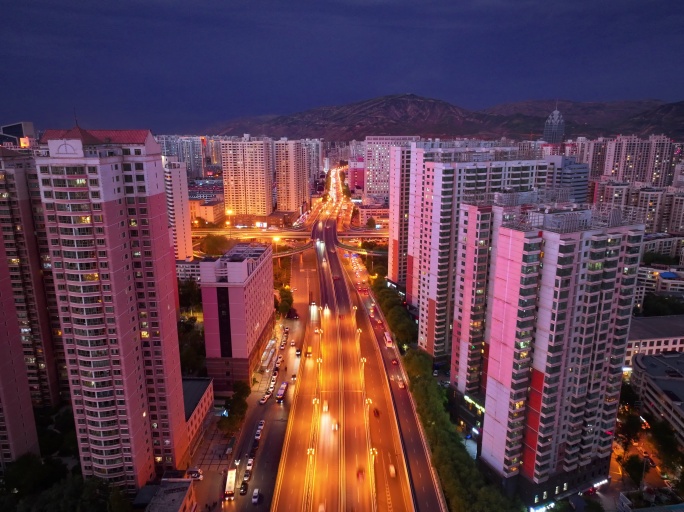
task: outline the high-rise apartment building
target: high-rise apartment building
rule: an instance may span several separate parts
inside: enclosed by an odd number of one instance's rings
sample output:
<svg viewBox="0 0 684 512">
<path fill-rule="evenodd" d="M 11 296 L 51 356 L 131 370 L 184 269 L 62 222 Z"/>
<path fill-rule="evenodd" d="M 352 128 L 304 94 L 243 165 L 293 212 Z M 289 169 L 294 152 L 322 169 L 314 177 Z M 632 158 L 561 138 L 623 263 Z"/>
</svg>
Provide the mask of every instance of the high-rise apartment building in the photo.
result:
<svg viewBox="0 0 684 512">
<path fill-rule="evenodd" d="M 318 139 L 302 139 L 301 141 L 304 153 L 304 165 L 306 169 L 307 180 L 311 185 L 322 170 L 323 166 L 323 154 L 321 141 Z M 308 199 L 308 189 L 307 187 L 307 201 Z"/>
<path fill-rule="evenodd" d="M 28 389 L 34 407 L 56 407 L 60 402 L 57 363 L 55 353 L 60 338 L 53 335 L 45 287 L 49 282 L 44 276 L 51 276 L 49 258 L 41 256 L 39 252 L 39 238 L 35 234 L 43 231 L 42 207 L 36 168 L 32 155 L 0 148 L 0 221 L 3 237 L 0 243 L 5 249 L 8 258 L 0 260 L 0 273 L 9 277 L 11 284 L 11 294 L 14 298 L 15 317 L 23 349 L 23 360 L 28 378 Z"/>
<path fill-rule="evenodd" d="M 177 161 L 177 157 L 170 157 L 162 156 L 162 163 L 164 171 L 165 189 L 170 233 L 175 259 L 179 261 L 188 261 L 193 259 L 190 206 L 188 188 L 188 178 L 185 164 Z"/>
<path fill-rule="evenodd" d="M 420 141 L 420 136 L 367 136 L 365 140 L 365 161 L 366 165 L 365 188 L 365 193 L 370 196 L 374 196 L 382 200 L 386 200 L 389 198 L 390 164 L 390 148 L 394 146 L 407 147 L 411 142 Z"/>
<path fill-rule="evenodd" d="M 674 145 L 672 140 L 663 135 L 652 135 L 647 139 L 641 139 L 635 135 L 625 136 L 621 135 L 606 142 L 606 150 L 605 165 L 602 178 L 633 183 L 643 183 L 655 186 L 668 186 L 672 184 L 674 172 Z"/>
<path fill-rule="evenodd" d="M 160 147 L 147 130 L 87 130 L 77 127 L 70 130 L 48 130 L 42 136 L 36 162 L 49 242 L 49 261 L 52 267 L 61 333 L 63 340 L 82 471 L 85 476 L 95 476 L 133 491 L 169 468 L 184 467 L 188 462 L 188 444 L 178 352 L 175 263 L 170 245 L 165 187 L 165 176 Z"/>
<path fill-rule="evenodd" d="M 198 136 L 159 135 L 155 138 L 161 147 L 162 155 L 168 157 L 178 157 L 177 161 L 185 164 L 187 173 L 189 178 L 202 178 L 205 164 L 205 152 L 206 138 Z"/>
<path fill-rule="evenodd" d="M 561 144 L 564 139 L 564 121 L 563 117 L 557 108 L 548 117 L 545 123 L 543 137 L 544 141 L 551 144 Z"/>
<path fill-rule="evenodd" d="M 260 363 L 260 356 L 266 343 L 271 337 L 274 318 L 272 252 L 271 245 L 251 244 L 238 244 L 221 257 L 215 259 L 207 258 L 200 263 L 200 278 L 202 285 L 202 298 L 204 317 L 207 374 L 214 379 L 214 389 L 216 394 L 220 395 L 232 390 L 234 381 L 251 381 L 251 376 Z"/>
<path fill-rule="evenodd" d="M 471 141 L 412 143 L 409 149 L 396 148 L 392 150 L 392 185 L 390 189 L 390 206 L 389 279 L 405 291 L 408 304 L 418 310 L 419 346 L 437 358 L 447 358 L 451 352 L 453 304 L 455 285 L 455 248 L 457 227 L 459 222 L 458 206 L 464 194 L 490 192 L 507 189 L 528 190 L 546 185 L 548 163 L 541 160 L 518 160 L 517 148 L 481 146 Z"/>
<path fill-rule="evenodd" d="M 34 257 L 29 261 L 26 237 L 33 237 L 33 232 L 25 233 L 21 219 L 28 214 L 30 220 L 31 203 L 28 194 L 28 184 L 25 174 L 36 172 L 30 158 L 15 152 L 0 147 L 0 226 L 4 238 L 0 246 L 0 328 L 2 334 L 0 341 L 0 476 L 4 473 L 7 464 L 28 452 L 38 453 L 38 441 L 32 405 L 51 405 L 57 394 L 54 362 L 43 354 L 43 343 L 50 349 L 49 326 L 45 315 L 38 315 L 37 305 L 34 296 L 28 294 L 32 292 L 32 286 L 38 285 L 40 291 L 39 272 L 24 274 L 36 270 Z M 39 337 L 41 333 L 46 335 L 45 341 Z M 43 367 L 50 364 L 50 373 Z M 30 382 L 27 368 L 31 374 Z"/>
<path fill-rule="evenodd" d="M 568 190 L 569 198 L 572 201 L 585 204 L 588 200 L 589 184 L 589 166 L 585 163 L 579 163 L 575 156 L 551 155 L 543 158 L 549 164 L 547 182 L 547 188 L 564 189 Z"/>
<path fill-rule="evenodd" d="M 273 184 L 274 170 L 273 141 L 268 138 L 255 138 L 246 135 L 241 139 L 221 140 L 221 157 L 224 186 L 224 197 L 226 210 L 232 211 L 234 215 L 248 215 L 267 216 L 273 212 Z"/>
<path fill-rule="evenodd" d="M 292 141 L 283 139 L 273 142 L 274 148 L 275 174 L 277 198 L 277 211 L 304 213 L 308 201 L 309 181 L 309 167 L 307 167 L 307 156 L 302 141 Z"/>
<path fill-rule="evenodd" d="M 461 286 L 457 292 L 452 372 L 466 404 L 476 403 L 479 413 L 475 427 L 481 439 L 481 459 L 509 492 L 517 491 L 527 506 L 536 507 L 588 488 L 608 475 L 638 264 L 644 228 L 636 211 L 558 203 L 555 197 L 546 205 L 523 195 L 504 195 L 466 200 L 462 203 L 457 260 Z"/>
</svg>

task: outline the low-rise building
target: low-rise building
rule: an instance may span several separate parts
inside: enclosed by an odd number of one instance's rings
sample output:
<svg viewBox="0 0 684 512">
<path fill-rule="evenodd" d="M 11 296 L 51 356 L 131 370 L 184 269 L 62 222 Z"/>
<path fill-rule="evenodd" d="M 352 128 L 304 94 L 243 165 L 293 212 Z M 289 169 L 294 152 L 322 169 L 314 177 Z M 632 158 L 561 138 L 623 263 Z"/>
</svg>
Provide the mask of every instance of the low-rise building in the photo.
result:
<svg viewBox="0 0 684 512">
<path fill-rule="evenodd" d="M 182 378 L 185 415 L 188 432 L 188 436 L 190 447 L 190 454 L 192 455 L 201 441 L 203 435 L 212 417 L 214 401 L 213 384 L 211 379 L 207 378 Z"/>
<path fill-rule="evenodd" d="M 386 228 L 389 224 L 389 209 L 388 205 L 384 205 L 380 206 L 376 205 L 359 205 L 359 221 L 362 226 L 366 226 L 369 219 L 374 218 L 376 225 L 380 225 Z"/>
<path fill-rule="evenodd" d="M 200 259 L 195 259 L 189 262 L 185 261 L 176 261 L 176 274 L 178 279 L 182 281 L 189 280 L 194 280 L 199 283 L 200 279 Z"/>
<path fill-rule="evenodd" d="M 684 446 L 684 352 L 665 352 L 657 355 L 638 354 L 633 359 L 632 384 L 642 403 L 642 412 L 647 412 L 669 423 L 672 428 L 679 443 Z"/>
<path fill-rule="evenodd" d="M 630 327 L 624 367 L 631 367 L 633 359 L 637 354 L 648 355 L 656 355 L 666 351 L 679 351 L 684 352 L 684 315 L 672 315 L 670 316 L 633 317 Z"/>
<path fill-rule="evenodd" d="M 206 258 L 200 264 L 200 277 L 202 285 L 202 298 L 204 318 L 206 357 L 208 375 L 214 379 L 214 390 L 217 395 L 225 395 L 232 390 L 234 381 L 249 382 L 261 359 L 260 355 L 272 332 L 274 317 L 272 252 L 271 245 L 239 243 L 220 258 Z"/>
<path fill-rule="evenodd" d="M 637 274 L 637 285 L 635 291 L 635 308 L 642 310 L 644 298 L 648 294 L 680 294 L 684 292 L 684 272 L 680 268 L 666 265 L 654 264 L 650 266 L 639 266 Z"/>
<path fill-rule="evenodd" d="M 166 478 L 166 474 L 159 485 L 147 485 L 142 488 L 136 497 L 133 504 L 134 509 L 140 510 L 143 505 L 145 512 L 190 512 L 196 510 L 197 504 L 193 480 L 185 478 Z"/>
<path fill-rule="evenodd" d="M 201 218 L 210 223 L 222 223 L 225 219 L 225 214 L 224 203 L 216 199 L 189 199 L 190 209 L 190 215 L 193 222 L 197 219 Z"/>
</svg>

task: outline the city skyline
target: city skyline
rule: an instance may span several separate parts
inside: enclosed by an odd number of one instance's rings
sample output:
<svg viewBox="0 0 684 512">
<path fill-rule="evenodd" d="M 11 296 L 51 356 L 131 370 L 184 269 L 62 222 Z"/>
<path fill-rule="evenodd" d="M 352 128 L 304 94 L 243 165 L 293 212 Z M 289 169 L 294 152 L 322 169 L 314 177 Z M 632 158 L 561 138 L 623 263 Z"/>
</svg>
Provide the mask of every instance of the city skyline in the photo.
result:
<svg viewBox="0 0 684 512">
<path fill-rule="evenodd" d="M 237 117 L 290 113 L 326 105 L 343 104 L 381 95 L 408 92 L 441 99 L 472 110 L 533 98 L 563 98 L 586 101 L 656 98 L 669 102 L 680 100 L 683 74 L 673 57 L 684 50 L 684 40 L 678 35 L 683 15 L 664 4 L 645 4 L 631 0 L 617 5 L 590 6 L 586 1 L 549 5 L 536 0 L 514 5 L 491 0 L 456 6 L 442 0 L 424 6 L 402 3 L 340 1 L 314 6 L 297 4 L 258 6 L 251 4 L 211 5 L 203 9 L 173 0 L 139 5 L 128 2 L 87 6 L 53 5 L 43 1 L 15 5 L 4 14 L 0 41 L 7 50 L 6 66 L 21 73 L 22 79 L 4 83 L 4 103 L 0 111 L 4 121 L 33 120 L 41 129 L 72 124 L 75 115 L 83 127 L 148 127 L 155 133 L 194 132 Z M 507 80 L 491 80 L 497 76 L 513 77 Z"/>
</svg>

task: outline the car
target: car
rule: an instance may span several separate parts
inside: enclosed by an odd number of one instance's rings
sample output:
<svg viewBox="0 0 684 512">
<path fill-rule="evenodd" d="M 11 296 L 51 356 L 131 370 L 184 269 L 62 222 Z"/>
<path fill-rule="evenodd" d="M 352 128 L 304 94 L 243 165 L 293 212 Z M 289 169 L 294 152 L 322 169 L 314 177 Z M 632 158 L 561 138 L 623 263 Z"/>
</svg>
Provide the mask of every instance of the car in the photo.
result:
<svg viewBox="0 0 684 512">
<path fill-rule="evenodd" d="M 257 430 L 255 434 L 254 440 L 260 440 L 261 438 L 261 434 L 262 434 L 261 430 Z"/>
<path fill-rule="evenodd" d="M 379 417 L 380 414 L 378 408 L 374 408 L 373 413 L 376 418 Z"/>
<path fill-rule="evenodd" d="M 261 420 L 260 420 L 258 424 L 258 428 L 263 428 L 265 425 L 265 420 L 263 419 Z"/>
<path fill-rule="evenodd" d="M 275 368 L 280 368 L 281 364 L 282 364 L 281 361 L 278 361 L 277 363 L 276 361 Z"/>
<path fill-rule="evenodd" d="M 398 386 L 400 389 L 404 389 L 406 387 L 404 382 L 403 379 L 398 379 Z"/>
<path fill-rule="evenodd" d="M 246 470 L 251 471 L 253 470 L 254 459 L 252 458 L 248 458 L 246 468 Z"/>
<path fill-rule="evenodd" d="M 336 281 L 340 280 L 340 276 L 338 275 L 333 275 L 333 280 Z"/>
<path fill-rule="evenodd" d="M 296 356 L 299 357 L 301 356 L 301 350 L 302 349 L 298 348 L 296 350 Z"/>
<path fill-rule="evenodd" d="M 202 481 L 203 479 L 203 474 L 197 470 L 187 470 L 187 475 L 190 479 Z"/>
<path fill-rule="evenodd" d="M 259 401 L 259 404 L 263 405 L 264 404 L 268 401 L 269 397 L 269 396 L 264 395 Z"/>
<path fill-rule="evenodd" d="M 248 482 L 251 478 L 251 472 L 250 470 L 246 470 L 244 474 L 243 479 L 244 482 Z"/>
<path fill-rule="evenodd" d="M 264 395 L 267 399 L 271 397 L 272 395 L 272 391 L 269 391 L 267 390 Z"/>
<path fill-rule="evenodd" d="M 293 340 L 290 341 L 290 346 L 295 346 L 295 341 Z"/>
<path fill-rule="evenodd" d="M 323 405 L 323 412 L 328 412 L 329 409 L 328 402 L 327 400 L 324 400 Z"/>
<path fill-rule="evenodd" d="M 437 371 L 436 368 L 433 372 L 433 376 L 435 376 L 435 377 L 439 375 L 438 369 Z"/>
<path fill-rule="evenodd" d="M 332 430 L 335 431 L 339 430 L 339 423 L 336 421 L 332 423 Z"/>
<path fill-rule="evenodd" d="M 278 355 L 277 358 L 277 362 L 282 362 L 283 358 L 283 356 L 282 355 Z"/>
<path fill-rule="evenodd" d="M 280 350 L 282 350 L 286 347 L 286 343 L 284 341 L 282 342 L 281 343 L 279 347 Z"/>
<path fill-rule="evenodd" d="M 243 481 L 240 486 L 239 491 L 240 495 L 246 495 L 248 491 L 248 483 Z"/>
<path fill-rule="evenodd" d="M 398 360 L 395 358 L 394 357 L 391 361 L 391 364 L 394 365 L 398 365 Z"/>
<path fill-rule="evenodd" d="M 654 468 L 656 467 L 656 465 L 654 461 L 651 457 L 645 455 L 644 460 L 648 465 L 649 467 Z"/>
<path fill-rule="evenodd" d="M 291 378 L 294 382 L 295 381 L 297 377 L 296 378 L 296 374 L 292 374 Z"/>
<path fill-rule="evenodd" d="M 252 497 L 252 504 L 258 504 L 259 500 L 259 490 L 258 488 L 254 490 Z"/>
<path fill-rule="evenodd" d="M 279 373 L 279 370 L 278 369 L 274 369 L 272 372 L 272 376 L 277 377 Z"/>
<path fill-rule="evenodd" d="M 357 479 L 362 480 L 364 479 L 365 475 L 365 471 L 363 468 L 359 468 L 357 471 Z"/>
<path fill-rule="evenodd" d="M 396 476 L 396 470 L 394 465 L 390 463 L 389 468 L 389 474 L 391 478 L 395 478 Z"/>
<path fill-rule="evenodd" d="M 285 333 L 289 333 L 289 329 L 290 331 L 289 327 L 285 326 L 287 327 L 284 327 L 284 331 Z M 292 289 L 295 290 L 297 289 Z"/>
</svg>

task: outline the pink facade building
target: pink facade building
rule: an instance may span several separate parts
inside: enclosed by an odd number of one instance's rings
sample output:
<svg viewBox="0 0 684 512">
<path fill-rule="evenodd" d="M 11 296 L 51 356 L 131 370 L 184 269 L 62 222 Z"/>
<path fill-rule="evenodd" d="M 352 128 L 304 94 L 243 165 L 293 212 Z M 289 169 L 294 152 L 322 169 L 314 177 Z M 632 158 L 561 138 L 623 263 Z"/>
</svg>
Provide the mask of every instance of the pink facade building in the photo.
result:
<svg viewBox="0 0 684 512">
<path fill-rule="evenodd" d="M 14 244 L 0 243 L 0 330 L 1 334 L 0 339 L 0 475 L 4 474 L 5 466 L 26 453 L 38 453 L 38 441 L 32 407 L 32 393 L 29 387 L 24 351 L 24 342 L 31 325 L 27 317 L 25 325 L 17 321 L 21 317 L 16 303 L 21 304 L 23 298 L 23 284 L 19 277 L 19 254 L 11 254 L 14 250 Z M 16 153 L 0 148 L 0 221 L 6 234 L 5 227 L 10 227 L 10 232 L 16 229 L 15 225 L 5 222 L 11 206 L 17 206 L 14 201 L 10 204 L 10 191 L 15 191 L 16 187 L 9 187 L 9 182 L 16 171 L 21 171 L 26 159 Z M 35 379 L 35 389 L 40 397 L 39 379 Z M 31 349 L 35 346 L 26 340 Z M 15 283 L 19 283 L 22 288 L 15 287 Z"/>
<path fill-rule="evenodd" d="M 639 258 L 644 228 L 637 210 L 602 208 L 559 202 L 557 197 L 534 192 L 523 194 L 504 194 L 468 199 L 461 204 L 456 265 L 459 285 L 454 313 L 454 333 L 451 370 L 466 414 L 461 414 L 479 439 L 482 460 L 510 493 L 518 492 L 527 506 L 538 507 L 590 487 L 605 479 L 608 475 Z"/>
<path fill-rule="evenodd" d="M 243 243 L 235 246 L 220 258 L 208 258 L 200 263 L 200 280 L 202 284 L 202 298 L 204 318 L 206 360 L 209 377 L 213 378 L 215 394 L 220 395 L 231 391 L 234 381 L 251 381 L 251 375 L 260 363 L 261 350 L 272 335 L 274 315 L 272 250 L 269 245 Z"/>
<path fill-rule="evenodd" d="M 393 147 L 390 151 L 389 195 L 390 199 L 389 243 L 389 280 L 406 294 L 407 303 L 418 312 L 418 346 L 437 358 L 448 360 L 451 351 L 455 289 L 461 284 L 456 282 L 455 261 L 456 236 L 459 224 L 459 203 L 465 194 L 480 194 L 504 190 L 529 190 L 546 185 L 548 164 L 542 160 L 519 160 L 517 148 L 484 146 L 476 141 L 425 141 L 410 143 L 407 148 Z"/>
<path fill-rule="evenodd" d="M 95 476 L 134 491 L 169 468 L 184 467 L 188 462 L 188 440 L 185 420 L 178 348 L 175 263 L 170 243 L 164 177 L 160 146 L 148 130 L 85 130 L 78 127 L 69 130 L 47 130 L 42 137 L 36 162 L 50 252 L 44 256 L 52 268 L 76 427 L 82 472 L 86 476 Z"/>
<path fill-rule="evenodd" d="M 20 149 L 23 153 L 0 148 L 0 225 L 4 234 L 0 243 L 6 251 L 8 257 L 0 262 L 0 273 L 9 277 L 11 289 L 6 292 L 14 297 L 17 326 L 20 331 L 23 359 L 28 377 L 28 387 L 33 405 L 37 407 L 56 407 L 60 401 L 60 393 L 56 352 L 64 356 L 58 334 L 59 325 L 52 326 L 49 311 L 56 312 L 49 260 L 42 258 L 39 249 L 43 250 L 46 244 L 41 201 L 36 167 L 31 153 Z M 48 290 L 53 299 L 48 306 Z M 63 368 L 64 358 L 60 357 L 60 367 Z M 66 381 L 66 374 L 61 375 Z"/>
</svg>

